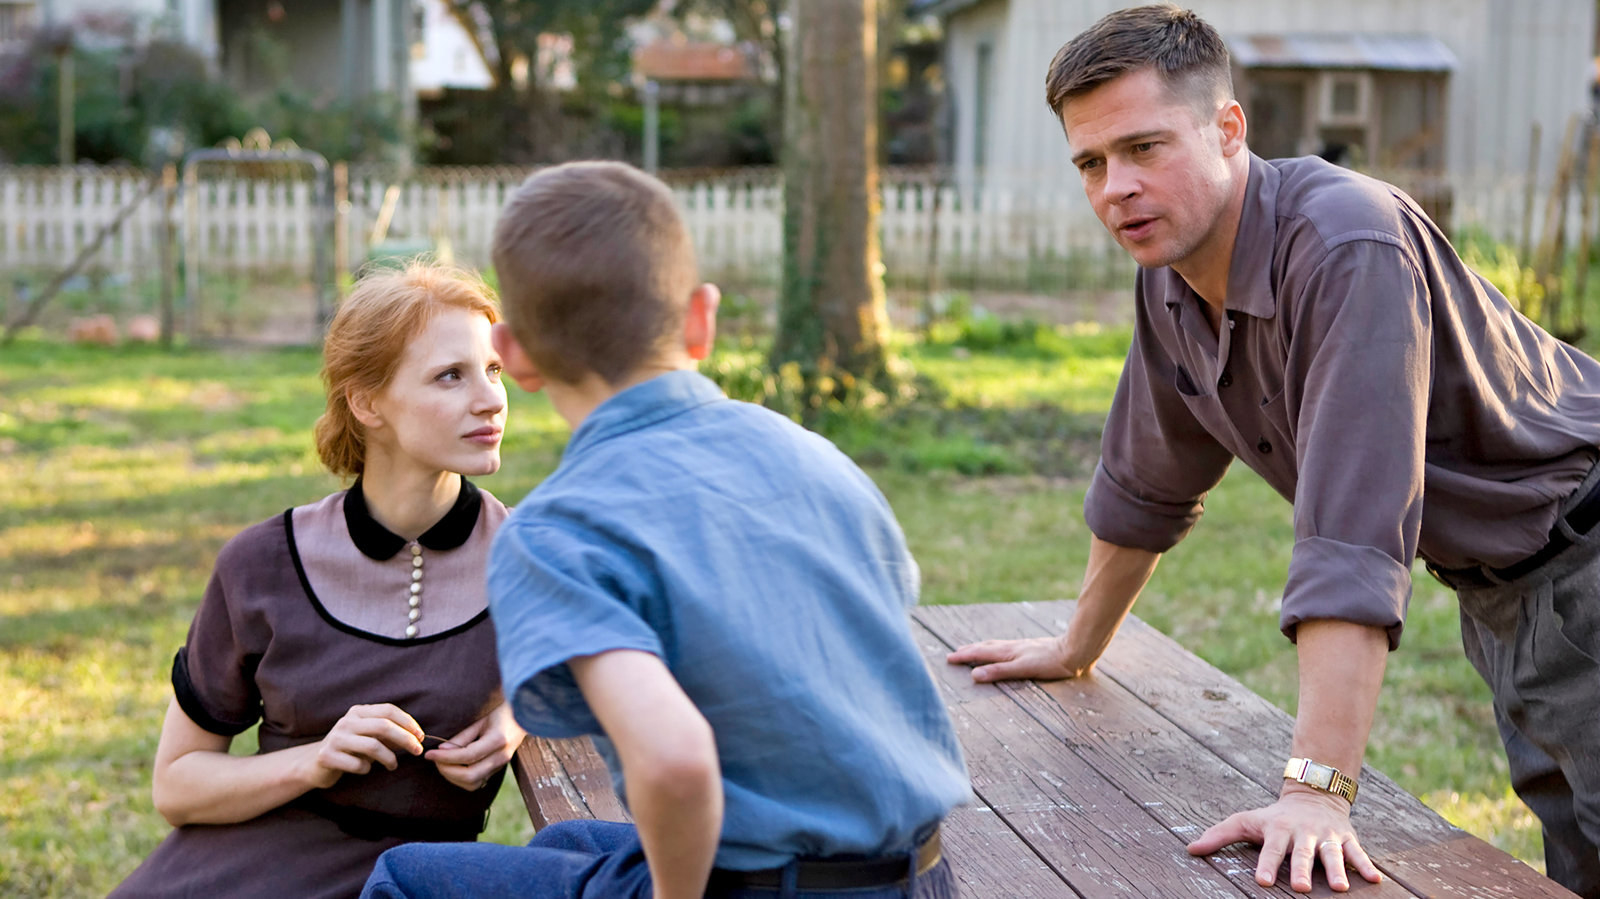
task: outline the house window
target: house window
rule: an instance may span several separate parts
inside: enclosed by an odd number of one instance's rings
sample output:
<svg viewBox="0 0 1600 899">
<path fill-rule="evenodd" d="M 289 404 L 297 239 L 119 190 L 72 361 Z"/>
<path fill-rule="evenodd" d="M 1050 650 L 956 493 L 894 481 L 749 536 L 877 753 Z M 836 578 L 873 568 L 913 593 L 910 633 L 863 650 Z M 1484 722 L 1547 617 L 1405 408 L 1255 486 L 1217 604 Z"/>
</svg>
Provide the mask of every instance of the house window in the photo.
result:
<svg viewBox="0 0 1600 899">
<path fill-rule="evenodd" d="M 1371 92 L 1371 75 L 1366 72 L 1333 71 L 1321 73 L 1319 80 L 1320 99 L 1318 119 L 1322 124 L 1336 126 L 1364 125 L 1368 118 L 1369 97 Z"/>
<path fill-rule="evenodd" d="M 992 45 L 984 41 L 977 46 L 975 73 L 973 153 L 974 167 L 980 171 L 986 168 L 988 161 L 987 157 L 990 105 L 990 91 L 992 76 Z"/>
</svg>

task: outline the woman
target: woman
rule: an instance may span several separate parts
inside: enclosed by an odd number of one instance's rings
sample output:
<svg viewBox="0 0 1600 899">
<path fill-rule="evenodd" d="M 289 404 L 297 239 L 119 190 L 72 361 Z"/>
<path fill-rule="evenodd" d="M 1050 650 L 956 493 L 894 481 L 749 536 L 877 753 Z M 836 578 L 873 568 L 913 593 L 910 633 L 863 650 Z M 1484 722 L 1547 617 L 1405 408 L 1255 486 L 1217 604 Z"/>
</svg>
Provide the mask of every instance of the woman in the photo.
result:
<svg viewBox="0 0 1600 899">
<path fill-rule="evenodd" d="M 362 280 L 341 306 L 324 341 L 325 412 L 316 425 L 317 452 L 331 472 L 357 478 L 351 488 L 248 528 L 223 547 L 204 598 L 171 670 L 175 696 L 168 708 L 156 755 L 153 792 L 156 808 L 176 828 L 113 896 L 355 897 L 381 851 L 409 840 L 475 840 L 521 734 L 502 699 L 484 588 L 484 569 L 491 536 L 507 514 L 504 505 L 462 477 L 496 472 L 507 401 L 489 331 L 499 312 L 482 282 L 439 267 L 417 265 Z M 252 756 L 229 755 L 230 740 L 259 721 L 259 750 Z"/>
</svg>

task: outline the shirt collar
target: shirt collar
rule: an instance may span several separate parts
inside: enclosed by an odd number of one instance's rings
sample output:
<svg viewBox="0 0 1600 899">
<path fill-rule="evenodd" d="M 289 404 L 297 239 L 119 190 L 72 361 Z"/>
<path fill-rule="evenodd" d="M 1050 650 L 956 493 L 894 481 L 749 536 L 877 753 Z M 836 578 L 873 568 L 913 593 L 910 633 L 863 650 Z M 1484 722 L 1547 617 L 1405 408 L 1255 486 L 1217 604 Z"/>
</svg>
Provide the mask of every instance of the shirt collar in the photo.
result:
<svg viewBox="0 0 1600 899">
<path fill-rule="evenodd" d="M 1248 184 L 1230 263 L 1228 291 L 1225 308 L 1232 311 L 1239 311 L 1257 318 L 1272 318 L 1276 312 L 1276 302 L 1271 283 L 1271 275 L 1276 244 L 1277 203 L 1280 175 L 1277 169 L 1255 154 L 1250 152 Z"/>
<path fill-rule="evenodd" d="M 712 381 L 694 370 L 679 370 L 663 374 L 627 388 L 608 398 L 593 410 L 573 434 L 564 455 L 569 456 L 612 437 L 653 424 L 703 405 L 725 399 L 724 392 Z"/>
<path fill-rule="evenodd" d="M 372 517 L 364 496 L 362 482 L 359 477 L 345 495 L 343 508 L 346 525 L 354 543 L 363 554 L 375 560 L 384 561 L 394 556 L 409 541 L 390 531 Z M 460 489 L 455 502 L 443 517 L 418 538 L 417 542 L 428 549 L 438 551 L 454 549 L 465 543 L 472 533 L 480 516 L 482 500 L 480 491 L 465 478 L 460 477 Z"/>
<path fill-rule="evenodd" d="M 1281 175 L 1275 167 L 1251 152 L 1247 188 L 1230 261 L 1228 291 L 1224 306 L 1228 311 L 1237 311 L 1259 318 L 1272 318 L 1276 311 L 1276 302 L 1271 283 L 1272 260 L 1275 250 L 1277 194 Z M 1195 304 L 1203 302 L 1175 271 L 1163 269 L 1175 288 L 1164 291 L 1164 303 L 1169 307 L 1178 305 L 1187 297 L 1193 296 Z"/>
</svg>

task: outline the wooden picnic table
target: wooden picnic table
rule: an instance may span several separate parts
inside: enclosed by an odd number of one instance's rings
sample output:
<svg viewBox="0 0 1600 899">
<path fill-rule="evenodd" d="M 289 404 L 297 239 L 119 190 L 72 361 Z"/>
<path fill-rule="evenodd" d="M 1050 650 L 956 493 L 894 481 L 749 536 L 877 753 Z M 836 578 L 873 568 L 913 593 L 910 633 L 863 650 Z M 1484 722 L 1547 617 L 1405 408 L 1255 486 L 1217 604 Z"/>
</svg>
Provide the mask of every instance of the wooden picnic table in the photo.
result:
<svg viewBox="0 0 1600 899">
<path fill-rule="evenodd" d="M 967 897 L 1176 897 L 1301 896 L 1288 888 L 1286 864 L 1276 887 L 1263 889 L 1254 880 L 1258 849 L 1241 843 L 1205 858 L 1190 857 L 1184 847 L 1207 826 L 1235 812 L 1268 804 L 1277 793 L 1294 723 L 1290 717 L 1158 631 L 1130 616 L 1092 676 L 1070 681 L 974 685 L 966 668 L 944 663 L 950 648 L 980 639 L 1054 635 L 1066 625 L 1073 603 L 1055 602 L 919 607 L 913 611 L 913 632 L 945 696 L 972 775 L 974 802 L 954 812 L 942 829 L 945 851 Z M 1350 895 L 1369 897 L 1496 897 L 1534 899 L 1574 895 L 1508 854 L 1445 821 L 1378 771 L 1366 766 L 1353 816 L 1362 844 L 1388 879 L 1371 885 L 1352 872 Z M 587 740 L 528 739 L 519 752 L 515 770 L 535 827 L 579 817 L 628 820 L 604 765 Z M 1318 870 L 1312 895 L 1334 895 Z"/>
</svg>

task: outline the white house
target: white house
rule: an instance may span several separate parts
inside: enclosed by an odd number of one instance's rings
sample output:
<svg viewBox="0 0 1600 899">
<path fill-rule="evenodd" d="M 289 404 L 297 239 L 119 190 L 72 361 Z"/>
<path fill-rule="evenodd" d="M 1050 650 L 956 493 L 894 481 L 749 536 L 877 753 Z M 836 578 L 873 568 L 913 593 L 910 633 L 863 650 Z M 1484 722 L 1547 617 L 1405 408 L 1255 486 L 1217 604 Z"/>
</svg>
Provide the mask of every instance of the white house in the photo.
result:
<svg viewBox="0 0 1600 899">
<path fill-rule="evenodd" d="M 469 89 L 486 89 L 492 86 L 493 78 L 470 37 L 446 7 L 445 0 L 419 0 L 421 20 L 417 42 L 413 44 L 410 74 L 413 87 L 419 94 L 430 94 L 446 88 Z"/>
<path fill-rule="evenodd" d="M 1266 157 L 1318 153 L 1374 169 L 1443 175 L 1453 189 L 1458 213 L 1468 204 L 1481 225 L 1485 207 L 1467 194 L 1497 179 L 1506 184 L 1528 172 L 1532 126 L 1538 124 L 1541 181 L 1549 182 L 1569 120 L 1588 115 L 1595 39 L 1595 4 L 1590 0 L 1238 0 L 1189 0 L 1185 3 L 1221 31 L 1234 58 L 1236 90 L 1247 111 L 1252 148 Z M 1050 60 L 1063 43 L 1114 9 L 1137 5 L 1113 0 L 913 0 L 913 12 L 938 14 L 944 22 L 947 97 L 951 105 L 950 155 L 961 185 L 1025 191 L 1051 183 L 1076 185 L 1061 127 L 1045 107 L 1043 85 Z"/>
<path fill-rule="evenodd" d="M 288 78 L 310 93 L 350 98 L 383 92 L 410 99 L 413 46 L 420 29 L 413 0 L 267 0 L 245 3 L 234 0 L 0 0 L 0 44 L 21 38 L 35 28 L 59 25 L 87 25 L 86 33 L 113 33 L 138 41 L 157 35 L 178 38 L 197 50 L 234 84 L 246 88 L 272 88 L 257 37 L 267 37 L 292 55 Z"/>
<path fill-rule="evenodd" d="M 98 18 L 103 24 L 120 19 L 134 39 L 142 39 L 158 32 L 176 37 L 200 51 L 207 59 L 216 60 L 218 48 L 217 0 L 23 0 L 0 2 L 0 46 L 7 42 L 7 38 L 20 39 L 34 28 L 77 23 Z"/>
</svg>

